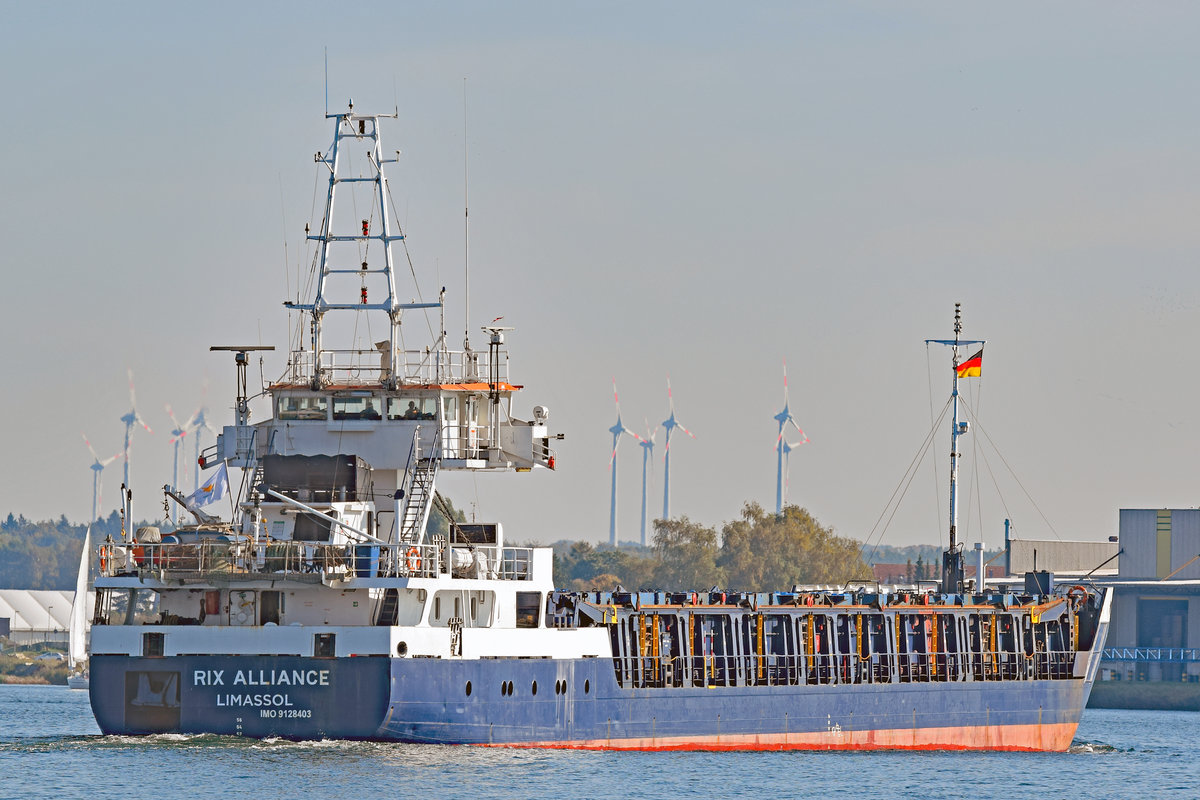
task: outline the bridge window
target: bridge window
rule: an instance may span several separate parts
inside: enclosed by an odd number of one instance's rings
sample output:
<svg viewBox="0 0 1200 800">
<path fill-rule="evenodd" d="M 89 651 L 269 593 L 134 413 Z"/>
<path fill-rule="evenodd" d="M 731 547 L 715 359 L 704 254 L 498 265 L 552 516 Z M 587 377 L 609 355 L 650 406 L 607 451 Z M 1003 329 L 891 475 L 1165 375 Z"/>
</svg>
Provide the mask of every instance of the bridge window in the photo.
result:
<svg viewBox="0 0 1200 800">
<path fill-rule="evenodd" d="M 276 418 L 282 420 L 322 420 L 326 419 L 327 398 L 323 396 L 281 396 L 277 402 Z"/>
<path fill-rule="evenodd" d="M 352 396 L 350 397 L 334 397 L 333 402 L 333 420 L 380 420 L 382 416 L 377 399 L 371 396 Z"/>
<path fill-rule="evenodd" d="M 432 420 L 436 418 L 436 398 L 428 396 L 402 396 L 400 397 L 388 397 L 387 402 L 387 420 L 411 419 L 422 420 Z"/>
</svg>

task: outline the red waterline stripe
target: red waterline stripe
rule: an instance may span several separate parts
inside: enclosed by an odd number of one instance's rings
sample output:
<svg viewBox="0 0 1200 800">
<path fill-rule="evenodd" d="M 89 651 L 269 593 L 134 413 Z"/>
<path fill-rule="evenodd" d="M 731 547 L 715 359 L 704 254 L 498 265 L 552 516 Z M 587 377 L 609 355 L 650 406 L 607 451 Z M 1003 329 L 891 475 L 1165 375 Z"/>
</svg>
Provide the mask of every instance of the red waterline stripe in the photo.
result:
<svg viewBox="0 0 1200 800">
<path fill-rule="evenodd" d="M 1065 751 L 1072 742 L 1078 723 L 1043 724 L 845 731 L 837 730 L 816 732 L 611 739 L 501 743 L 478 745 L 488 747 L 662 751 L 694 750 L 713 751 L 758 750 L 874 750 L 879 749 L 926 750 Z"/>
</svg>

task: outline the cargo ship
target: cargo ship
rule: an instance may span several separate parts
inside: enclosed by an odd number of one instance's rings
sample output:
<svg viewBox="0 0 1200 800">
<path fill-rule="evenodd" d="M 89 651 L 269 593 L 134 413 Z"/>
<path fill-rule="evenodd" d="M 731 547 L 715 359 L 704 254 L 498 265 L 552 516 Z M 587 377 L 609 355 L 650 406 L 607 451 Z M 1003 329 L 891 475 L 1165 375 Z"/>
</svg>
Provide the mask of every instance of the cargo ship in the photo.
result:
<svg viewBox="0 0 1200 800">
<path fill-rule="evenodd" d="M 328 115 L 334 139 L 315 161 L 328 178 L 324 216 L 307 234 L 314 247 L 311 298 L 284 303 L 308 325 L 292 342 L 285 374 L 265 387 L 271 417 L 251 423 L 247 369 L 258 347 L 220 346 L 234 355 L 238 389 L 234 419 L 201 459 L 212 471 L 204 489 L 187 497 L 168 484 L 163 493 L 194 519 L 168 532 L 146 527 L 98 545 L 100 570 L 90 646 L 90 702 L 105 734 L 193 733 L 296 739 L 362 739 L 489 746 L 666 750 L 935 748 L 940 749 L 1062 750 L 1069 747 L 1097 671 L 1109 618 L 1109 595 L 1086 586 L 1056 587 L 1042 575 L 1020 590 L 983 589 L 965 581 L 951 504 L 950 540 L 938 589 L 893 591 L 870 585 L 820 591 L 788 586 L 774 592 L 572 592 L 555 590 L 550 548 L 511 546 L 500 523 L 454 522 L 431 534 L 430 511 L 447 506 L 435 486 L 443 471 L 526 472 L 558 467 L 545 406 L 517 417 L 504 326 L 485 326 L 486 347 L 451 349 L 446 335 L 444 290 L 433 300 L 401 303 L 396 286 L 397 249 L 404 243 L 384 171 L 396 158 L 382 146 L 381 126 L 388 117 L 349 110 Z M 336 318 L 348 332 L 367 315 L 383 320 L 388 338 L 331 350 L 325 337 Z M 952 452 L 966 429 L 958 409 L 959 319 L 955 318 Z M 209 502 L 227 487 L 230 467 L 244 476 L 226 521 Z M 405 341 L 430 330 L 432 341 L 414 350 Z"/>
</svg>

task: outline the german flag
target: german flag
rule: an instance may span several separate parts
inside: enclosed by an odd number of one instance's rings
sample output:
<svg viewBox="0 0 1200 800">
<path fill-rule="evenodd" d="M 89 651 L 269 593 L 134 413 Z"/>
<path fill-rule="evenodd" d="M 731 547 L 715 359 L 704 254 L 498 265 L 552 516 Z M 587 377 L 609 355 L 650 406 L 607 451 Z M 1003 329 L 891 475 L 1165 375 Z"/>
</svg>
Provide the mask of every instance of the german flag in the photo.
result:
<svg viewBox="0 0 1200 800">
<path fill-rule="evenodd" d="M 983 350 L 982 348 L 977 353 L 957 366 L 957 374 L 958 378 L 977 377 L 981 376 Z"/>
</svg>

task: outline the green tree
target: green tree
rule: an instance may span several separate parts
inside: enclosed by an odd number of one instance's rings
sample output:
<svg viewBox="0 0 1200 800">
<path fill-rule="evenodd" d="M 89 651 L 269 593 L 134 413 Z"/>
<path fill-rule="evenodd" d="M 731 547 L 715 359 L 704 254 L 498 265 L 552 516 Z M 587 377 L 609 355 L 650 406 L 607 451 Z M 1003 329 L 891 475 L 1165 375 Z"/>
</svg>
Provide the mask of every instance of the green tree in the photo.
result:
<svg viewBox="0 0 1200 800">
<path fill-rule="evenodd" d="M 606 545 L 595 546 L 586 542 L 560 541 L 554 545 L 554 572 L 556 585 L 577 591 L 596 589 L 610 589 L 619 584 L 628 589 L 648 588 L 653 585 L 653 576 L 657 563 L 653 550 L 639 546 L 623 545 L 617 548 Z"/>
<path fill-rule="evenodd" d="M 839 583 L 858 578 L 868 577 L 870 573 L 859 554 L 859 543 L 847 538 L 836 536 L 831 528 L 823 527 L 806 509 L 787 505 L 780 516 L 767 512 L 758 503 L 748 503 L 743 507 L 741 518 L 725 524 L 722 531 L 722 543 L 718 565 L 726 571 L 729 589 L 743 591 L 766 591 L 784 589 L 796 584 Z"/>
<path fill-rule="evenodd" d="M 695 591 L 724 583 L 724 572 L 716 563 L 720 552 L 717 542 L 717 530 L 692 522 L 684 516 L 675 519 L 654 521 L 654 546 L 658 563 L 653 575 L 656 589 Z"/>
</svg>

